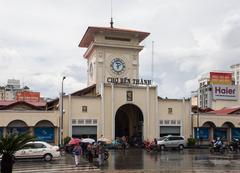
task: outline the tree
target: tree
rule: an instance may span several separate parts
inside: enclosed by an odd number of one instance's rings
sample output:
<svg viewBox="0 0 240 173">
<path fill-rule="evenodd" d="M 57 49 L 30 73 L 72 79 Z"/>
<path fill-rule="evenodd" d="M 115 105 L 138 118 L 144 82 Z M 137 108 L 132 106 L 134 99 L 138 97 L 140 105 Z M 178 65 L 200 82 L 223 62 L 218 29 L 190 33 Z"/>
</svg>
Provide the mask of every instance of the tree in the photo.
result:
<svg viewBox="0 0 240 173">
<path fill-rule="evenodd" d="M 14 156 L 15 152 L 23 148 L 25 144 L 29 142 L 34 140 L 35 138 L 28 133 L 24 133 L 22 134 L 9 134 L 4 137 L 0 139 L 0 155 L 2 155 L 1 168 L 1 173 L 12 173 L 12 170 L 14 162 Z"/>
</svg>

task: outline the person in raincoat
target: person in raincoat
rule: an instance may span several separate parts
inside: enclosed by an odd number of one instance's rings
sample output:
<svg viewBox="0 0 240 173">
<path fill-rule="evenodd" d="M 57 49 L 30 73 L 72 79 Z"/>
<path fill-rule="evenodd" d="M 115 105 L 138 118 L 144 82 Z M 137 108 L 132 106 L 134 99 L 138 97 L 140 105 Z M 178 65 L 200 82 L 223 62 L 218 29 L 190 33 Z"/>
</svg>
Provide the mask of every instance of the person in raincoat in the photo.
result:
<svg viewBox="0 0 240 173">
<path fill-rule="evenodd" d="M 73 153 L 76 167 L 80 164 L 80 157 L 82 154 L 82 149 L 79 143 L 76 143 L 73 149 Z"/>
</svg>

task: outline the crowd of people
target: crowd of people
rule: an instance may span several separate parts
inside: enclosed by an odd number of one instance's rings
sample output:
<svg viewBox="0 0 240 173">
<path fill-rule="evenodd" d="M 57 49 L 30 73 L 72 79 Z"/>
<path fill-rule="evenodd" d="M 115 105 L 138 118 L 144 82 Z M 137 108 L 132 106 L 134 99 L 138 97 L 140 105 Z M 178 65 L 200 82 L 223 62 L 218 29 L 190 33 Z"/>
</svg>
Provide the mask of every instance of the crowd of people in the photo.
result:
<svg viewBox="0 0 240 173">
<path fill-rule="evenodd" d="M 80 158 L 82 157 L 86 157 L 86 159 L 90 162 L 88 163 L 93 163 L 93 159 L 96 158 L 98 158 L 98 165 L 101 166 L 104 164 L 105 150 L 104 144 L 103 142 L 93 143 L 82 143 L 80 142 L 75 144 L 72 152 L 73 152 L 76 168 L 80 163 Z"/>
</svg>

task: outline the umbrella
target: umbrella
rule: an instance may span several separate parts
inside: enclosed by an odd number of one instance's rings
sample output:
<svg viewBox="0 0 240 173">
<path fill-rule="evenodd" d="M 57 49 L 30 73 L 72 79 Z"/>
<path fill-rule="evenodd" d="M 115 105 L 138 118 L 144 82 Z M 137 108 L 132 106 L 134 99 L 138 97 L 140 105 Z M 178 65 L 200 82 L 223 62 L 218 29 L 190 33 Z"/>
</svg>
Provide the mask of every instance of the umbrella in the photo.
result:
<svg viewBox="0 0 240 173">
<path fill-rule="evenodd" d="M 72 138 L 69 142 L 70 145 L 74 145 L 82 141 L 78 138 Z"/>
<path fill-rule="evenodd" d="M 82 139 L 81 142 L 86 143 L 94 143 L 96 141 L 94 139 L 90 138 L 84 138 L 86 139 Z"/>
<path fill-rule="evenodd" d="M 112 143 L 112 141 L 106 138 L 102 137 L 103 138 L 99 138 L 98 141 L 100 142 L 104 142 L 108 144 Z"/>
</svg>

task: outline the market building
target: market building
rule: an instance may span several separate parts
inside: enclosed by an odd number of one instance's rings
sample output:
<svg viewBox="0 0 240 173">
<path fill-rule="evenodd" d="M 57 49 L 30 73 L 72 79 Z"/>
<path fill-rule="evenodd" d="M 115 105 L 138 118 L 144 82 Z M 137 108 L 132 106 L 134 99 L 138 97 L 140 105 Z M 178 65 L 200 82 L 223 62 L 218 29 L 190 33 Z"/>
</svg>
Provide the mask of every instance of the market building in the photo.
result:
<svg viewBox="0 0 240 173">
<path fill-rule="evenodd" d="M 190 102 L 186 99 L 163 99 L 158 96 L 158 89 L 156 85 L 153 85 L 152 81 L 147 79 L 141 79 L 139 75 L 139 52 L 144 48 L 140 44 L 150 33 L 139 31 L 115 28 L 101 27 L 88 27 L 78 47 L 87 48 L 84 56 L 88 65 L 88 87 L 82 90 L 73 93 L 63 97 L 64 113 L 64 123 L 63 136 L 86 137 L 98 138 L 102 135 L 107 138 L 114 139 L 118 137 L 127 136 L 141 141 L 145 139 L 153 139 L 165 135 L 172 134 L 188 136 L 189 128 Z"/>
<path fill-rule="evenodd" d="M 239 89 L 233 90 L 237 87 L 233 86 L 228 77 L 222 82 L 227 82 L 226 86 L 213 78 L 214 75 L 220 78 L 226 74 L 219 74 L 213 73 L 206 83 L 207 86 L 211 82 L 211 86 L 216 87 L 218 92 L 224 92 L 218 87 L 227 87 L 228 93 L 218 95 L 210 92 L 209 98 L 212 99 L 212 104 L 211 112 L 201 112 L 200 103 L 197 103 L 197 109 L 192 110 L 192 103 L 197 101 L 190 99 L 174 99 L 162 98 L 158 96 L 158 86 L 148 79 L 142 79 L 139 75 L 139 53 L 144 47 L 140 44 L 150 33 L 140 31 L 108 27 L 89 27 L 80 42 L 79 47 L 87 49 L 83 56 L 87 62 L 87 87 L 46 103 L 41 102 L 38 98 L 40 94 L 36 93 L 23 92 L 17 96 L 18 100 L 0 102 L 0 136 L 15 132 L 20 133 L 24 131 L 29 131 L 39 139 L 52 143 L 59 144 L 63 143 L 63 140 L 66 136 L 84 138 L 89 137 L 97 139 L 103 136 L 112 140 L 118 137 L 128 136 L 129 140 L 135 142 L 140 142 L 147 139 L 152 140 L 159 137 L 171 134 L 184 136 L 185 138 L 194 137 L 203 144 L 207 144 L 214 138 L 219 135 L 224 136 L 225 140 L 229 142 L 232 137 L 240 137 L 240 124 L 239 111 L 238 107 L 216 111 L 221 108 L 235 105 L 239 105 L 239 96 L 234 93 Z M 231 99 L 222 99 L 224 96 Z M 203 88 L 205 93 L 207 88 Z M 225 76 L 230 76 L 229 73 Z"/>
</svg>

